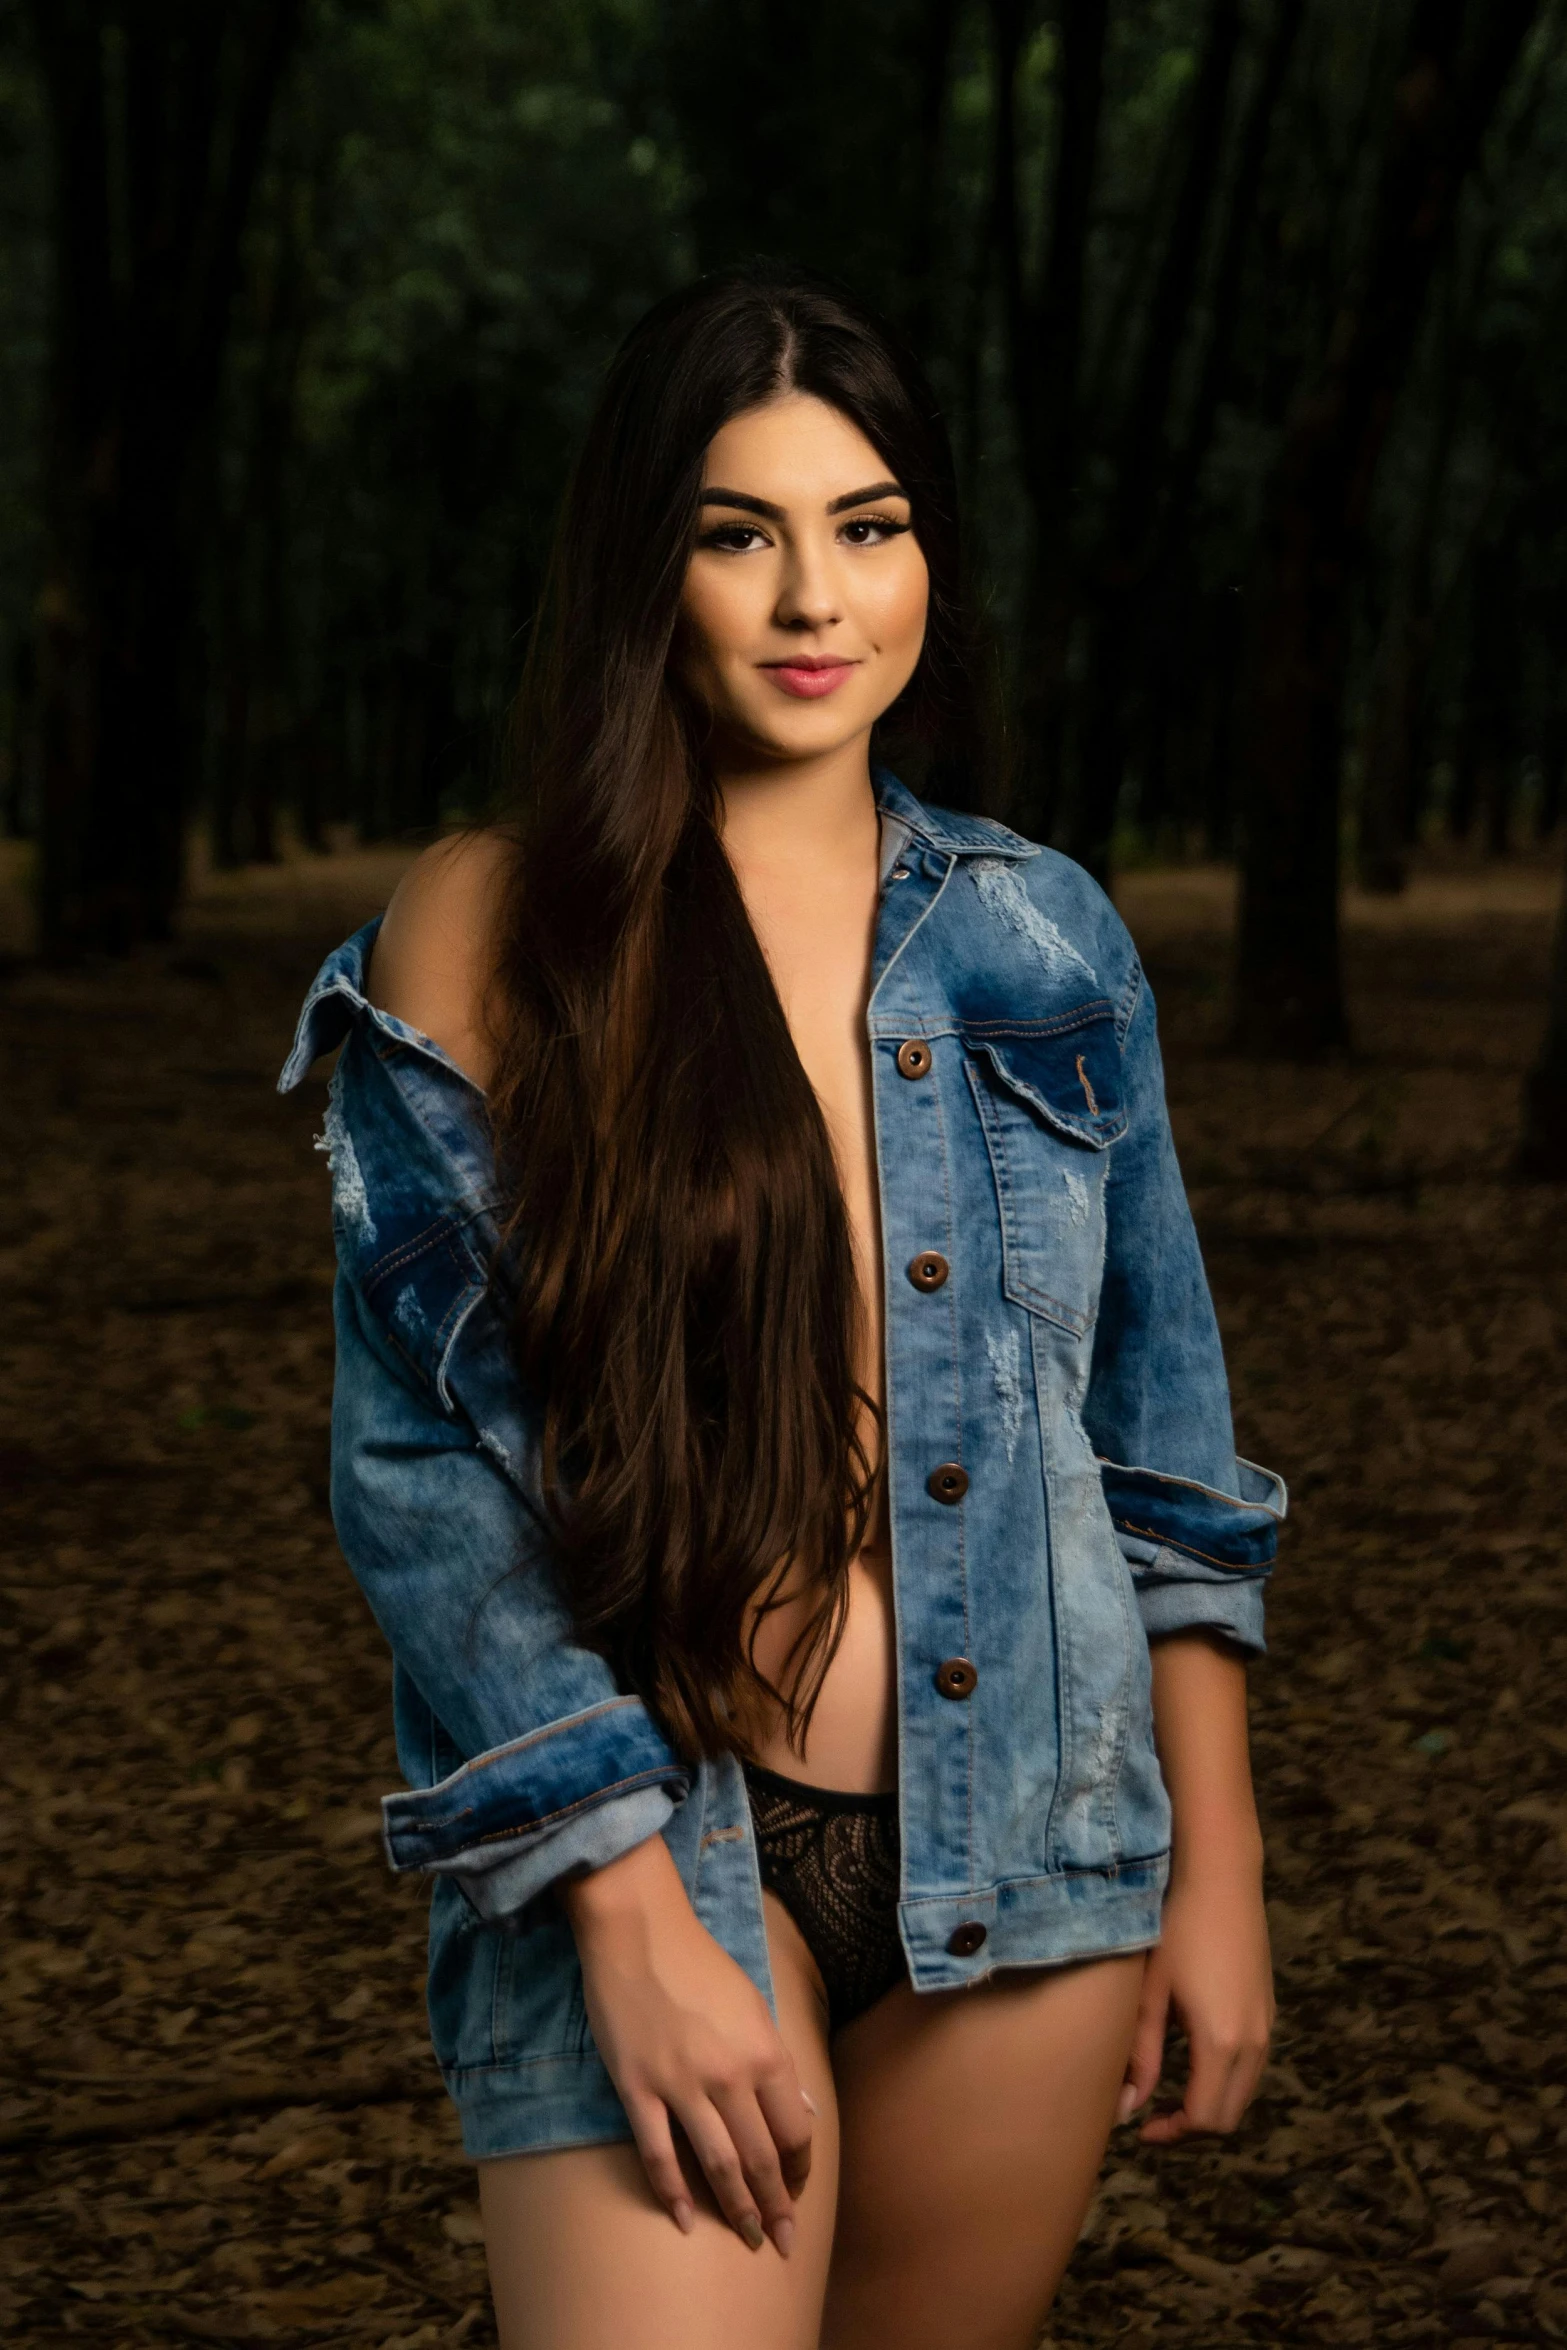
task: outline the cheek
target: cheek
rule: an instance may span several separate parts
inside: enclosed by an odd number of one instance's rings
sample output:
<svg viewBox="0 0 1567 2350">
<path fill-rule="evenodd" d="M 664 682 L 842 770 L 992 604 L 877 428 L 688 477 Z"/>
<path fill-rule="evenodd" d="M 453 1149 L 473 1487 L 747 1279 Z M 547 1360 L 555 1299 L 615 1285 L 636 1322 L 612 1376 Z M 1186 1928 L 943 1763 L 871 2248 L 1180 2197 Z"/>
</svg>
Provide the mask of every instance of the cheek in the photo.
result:
<svg viewBox="0 0 1567 2350">
<path fill-rule="evenodd" d="M 745 576 L 743 565 L 722 568 L 694 565 L 688 574 L 681 600 L 681 630 L 691 648 L 715 661 L 746 646 L 756 631 L 759 594 L 765 603 L 765 584 Z"/>
<path fill-rule="evenodd" d="M 890 567 L 876 583 L 873 612 L 868 610 L 867 616 L 886 651 L 902 650 L 914 658 L 924 637 L 929 601 L 929 574 L 923 558 L 916 552 L 913 560 Z"/>
</svg>

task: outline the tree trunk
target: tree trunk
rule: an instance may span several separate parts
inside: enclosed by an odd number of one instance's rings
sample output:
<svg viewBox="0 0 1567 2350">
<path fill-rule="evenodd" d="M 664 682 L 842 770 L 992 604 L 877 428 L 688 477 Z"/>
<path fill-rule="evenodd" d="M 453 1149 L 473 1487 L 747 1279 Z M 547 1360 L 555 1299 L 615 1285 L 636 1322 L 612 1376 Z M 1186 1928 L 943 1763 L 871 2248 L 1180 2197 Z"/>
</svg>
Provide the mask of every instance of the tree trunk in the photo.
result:
<svg viewBox="0 0 1567 2350">
<path fill-rule="evenodd" d="M 1359 877 L 1363 888 L 1378 894 L 1400 894 L 1407 885 L 1409 861 L 1425 784 L 1422 763 L 1429 754 L 1429 671 L 1436 635 L 1434 582 L 1436 537 L 1465 376 L 1450 292 L 1438 353 L 1438 401 L 1417 506 L 1405 546 L 1400 551 L 1392 599 L 1373 674 L 1371 704 L 1364 733 L 1358 839 Z"/>
<path fill-rule="evenodd" d="M 1567 767 L 1567 707 L 1560 698 L 1560 690 L 1553 678 L 1542 726 L 1540 795 L 1536 813 L 1536 833 L 1539 841 L 1549 840 L 1561 820 L 1564 804 L 1564 771 Z"/>
<path fill-rule="evenodd" d="M 1516 513 L 1507 516 L 1497 536 L 1481 539 L 1472 554 L 1473 584 L 1470 599 L 1470 658 L 1464 681 L 1463 735 L 1469 796 L 1468 825 L 1480 820 L 1484 850 L 1491 856 L 1504 855 L 1509 845 L 1512 805 L 1520 769 L 1519 712 L 1520 690 L 1518 579 L 1519 551 Z"/>
<path fill-rule="evenodd" d="M 1213 274 L 1207 339 L 1179 449 L 1172 462 L 1162 518 L 1162 531 L 1167 559 L 1185 538 L 1200 476 L 1211 444 L 1220 404 L 1229 378 L 1242 305 L 1246 258 L 1252 245 L 1265 168 L 1271 148 L 1274 121 L 1304 23 L 1306 0 L 1280 0 L 1239 137 L 1239 150 Z"/>
<path fill-rule="evenodd" d="M 1213 0 L 1187 122 L 1186 155 L 1170 231 L 1147 309 L 1142 348 L 1116 451 L 1117 478 L 1106 535 L 1096 566 L 1078 767 L 1066 843 L 1069 852 L 1102 882 L 1109 880 L 1111 845 L 1126 760 L 1128 695 L 1142 665 L 1138 658 L 1148 574 L 1159 544 L 1156 499 L 1167 451 L 1170 404 L 1219 170 L 1229 93 L 1241 33 L 1240 0 Z"/>
<path fill-rule="evenodd" d="M 12 646 L 3 820 L 0 829 L 7 837 L 30 838 L 36 833 L 38 808 L 37 671 L 36 647 L 31 636 L 19 633 Z"/>
<path fill-rule="evenodd" d="M 1416 0 L 1406 40 L 1364 267 L 1355 296 L 1345 297 L 1320 374 L 1288 424 L 1265 497 L 1254 594 L 1244 750 L 1245 810 L 1234 1035 L 1242 1049 L 1306 1059 L 1348 1044 L 1339 934 L 1340 807 L 1348 598 L 1360 554 L 1370 494 L 1387 429 L 1419 335 L 1431 274 L 1464 181 L 1538 5 L 1529 0 Z"/>
<path fill-rule="evenodd" d="M 52 130 L 55 274 L 45 582 L 40 609 L 42 784 L 40 924 L 46 953 L 117 952 L 168 934 L 181 885 L 184 819 L 195 768 L 189 660 L 199 528 L 198 489 L 219 386 L 242 230 L 277 87 L 298 23 L 298 0 L 248 0 L 248 5 L 123 13 L 101 0 L 31 0 Z"/>
<path fill-rule="evenodd" d="M 1418 766 L 1425 738 L 1424 719 L 1433 632 L 1428 600 L 1422 601 L 1416 588 L 1400 588 L 1386 624 L 1373 682 L 1372 701 L 1363 740 L 1363 767 L 1358 856 L 1360 886 L 1376 894 L 1397 895 L 1406 888 L 1415 809 L 1420 781 Z"/>
<path fill-rule="evenodd" d="M 1553 960 L 1549 987 L 1546 1032 L 1539 1056 L 1523 1087 L 1523 1129 L 1512 1170 L 1521 1179 L 1567 1183 L 1567 880 L 1566 876 L 1555 928 Z"/>
<path fill-rule="evenodd" d="M 1023 278 L 1015 126 L 1015 79 L 1024 23 L 1022 0 L 992 0 L 996 78 L 994 107 L 993 204 L 1011 380 L 1023 473 L 1032 509 L 1033 547 L 1026 598 L 1024 672 L 1019 698 L 1025 819 L 1047 830 L 1059 797 L 1064 731 L 1064 696 L 1070 639 L 1088 238 L 1102 114 L 1109 0 L 1060 0 L 1056 149 L 1050 200 L 1048 242 L 1037 300 L 1030 300 Z"/>
<path fill-rule="evenodd" d="M 911 340 L 923 357 L 928 355 L 933 338 L 940 190 L 939 164 L 959 9 L 957 0 L 926 0 L 919 24 L 918 59 L 919 109 L 916 127 L 916 198 L 909 223 L 907 268 L 911 297 L 906 325 Z"/>
</svg>

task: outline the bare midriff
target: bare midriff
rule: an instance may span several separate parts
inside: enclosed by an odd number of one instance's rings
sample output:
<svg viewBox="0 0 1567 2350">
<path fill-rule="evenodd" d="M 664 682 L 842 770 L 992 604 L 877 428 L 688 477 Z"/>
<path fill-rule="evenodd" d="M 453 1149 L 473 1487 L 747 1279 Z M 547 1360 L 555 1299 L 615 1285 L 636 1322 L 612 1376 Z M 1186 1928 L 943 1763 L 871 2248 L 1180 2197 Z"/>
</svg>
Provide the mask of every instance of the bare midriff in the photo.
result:
<svg viewBox="0 0 1567 2350">
<path fill-rule="evenodd" d="M 870 1063 L 865 1014 L 878 891 L 872 870 L 852 892 L 788 903 L 791 893 L 747 889 L 748 902 L 783 1002 L 798 1053 L 821 1104 L 842 1182 L 861 1301 L 859 1381 L 879 1407 L 883 1399 L 883 1297 L 880 1221 Z M 884 1476 L 878 1472 L 868 1537 L 850 1567 L 848 1618 L 811 1716 L 803 1755 L 789 1743 L 781 1717 L 754 1740 L 755 1758 L 767 1768 L 817 1785 L 850 1792 L 887 1791 L 897 1784 L 896 1665 L 891 1556 Z M 798 1593 L 770 1614 L 758 1633 L 755 1654 L 763 1673 L 778 1684 L 792 1645 L 816 1597 L 802 1574 Z M 862 1435 L 871 1459 L 880 1463 L 879 1428 L 867 1413 Z"/>
</svg>

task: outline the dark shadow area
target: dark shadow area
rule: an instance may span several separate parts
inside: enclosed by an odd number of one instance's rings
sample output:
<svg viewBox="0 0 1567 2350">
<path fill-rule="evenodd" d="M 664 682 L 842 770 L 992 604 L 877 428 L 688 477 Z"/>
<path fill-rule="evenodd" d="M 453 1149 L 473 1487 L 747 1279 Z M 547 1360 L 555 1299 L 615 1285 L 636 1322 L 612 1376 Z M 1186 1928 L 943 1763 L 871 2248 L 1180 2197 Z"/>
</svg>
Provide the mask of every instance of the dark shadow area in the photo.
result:
<svg viewBox="0 0 1567 2350">
<path fill-rule="evenodd" d="M 395 1782 L 385 1652 L 337 1553 L 326 1507 L 330 1255 L 320 1079 L 282 1103 L 270 1088 L 316 957 L 385 894 L 394 861 L 351 857 L 198 895 L 177 952 L 65 976 L 12 969 L 0 1117 L 27 1174 L 4 1197 L 4 1710 L 5 2252 L 0 2327 L 14 2345 L 317 2342 L 394 2349 L 491 2339 L 473 2188 L 423 2035 L 423 1892 L 384 1873 L 375 1799 Z M 1562 1670 L 1567 1634 L 1555 1489 L 1567 1398 L 1567 1263 L 1559 1193 L 1501 1181 L 1549 949 L 1551 873 L 1522 865 L 1420 877 L 1400 904 L 1351 903 L 1348 966 L 1362 1057 L 1302 1075 L 1226 1056 L 1219 1027 L 1232 883 L 1219 871 L 1133 877 L 1122 893 L 1161 1001 L 1175 1122 L 1226 1331 L 1242 1451 L 1290 1466 L 1295 1508 L 1254 1703 L 1280 1983 L 1278 2054 L 1237 2139 L 1149 2157 L 1122 2131 L 1051 2331 L 1055 2345 L 1426 2344 L 1567 2339 L 1558 2215 L 1567 2186 Z"/>
</svg>

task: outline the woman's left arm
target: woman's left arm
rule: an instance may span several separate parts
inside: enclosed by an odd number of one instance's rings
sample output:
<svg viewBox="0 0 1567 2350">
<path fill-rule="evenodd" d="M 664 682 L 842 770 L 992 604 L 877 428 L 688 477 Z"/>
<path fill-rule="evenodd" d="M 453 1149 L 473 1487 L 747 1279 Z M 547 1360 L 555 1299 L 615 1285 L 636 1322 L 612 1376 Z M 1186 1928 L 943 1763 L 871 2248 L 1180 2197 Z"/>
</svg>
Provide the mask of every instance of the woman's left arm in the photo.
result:
<svg viewBox="0 0 1567 2350">
<path fill-rule="evenodd" d="M 1173 1814 L 1171 1873 L 1160 1944 L 1149 1955 L 1135 2040 L 1117 2116 L 1123 2122 L 1151 2099 L 1161 2077 L 1166 2033 L 1172 2013 L 1187 2033 L 1190 2066 L 1181 2105 L 1148 2119 L 1139 2135 L 1146 2144 L 1170 2144 L 1192 2133 L 1234 2130 L 1254 2094 L 1265 2062 L 1274 2014 L 1271 1962 L 1262 1883 L 1263 1854 L 1249 1765 L 1245 1665 L 1239 1656 L 1211 1634 L 1195 1631 L 1158 1638 L 1151 1645 L 1156 1742 Z"/>
</svg>

